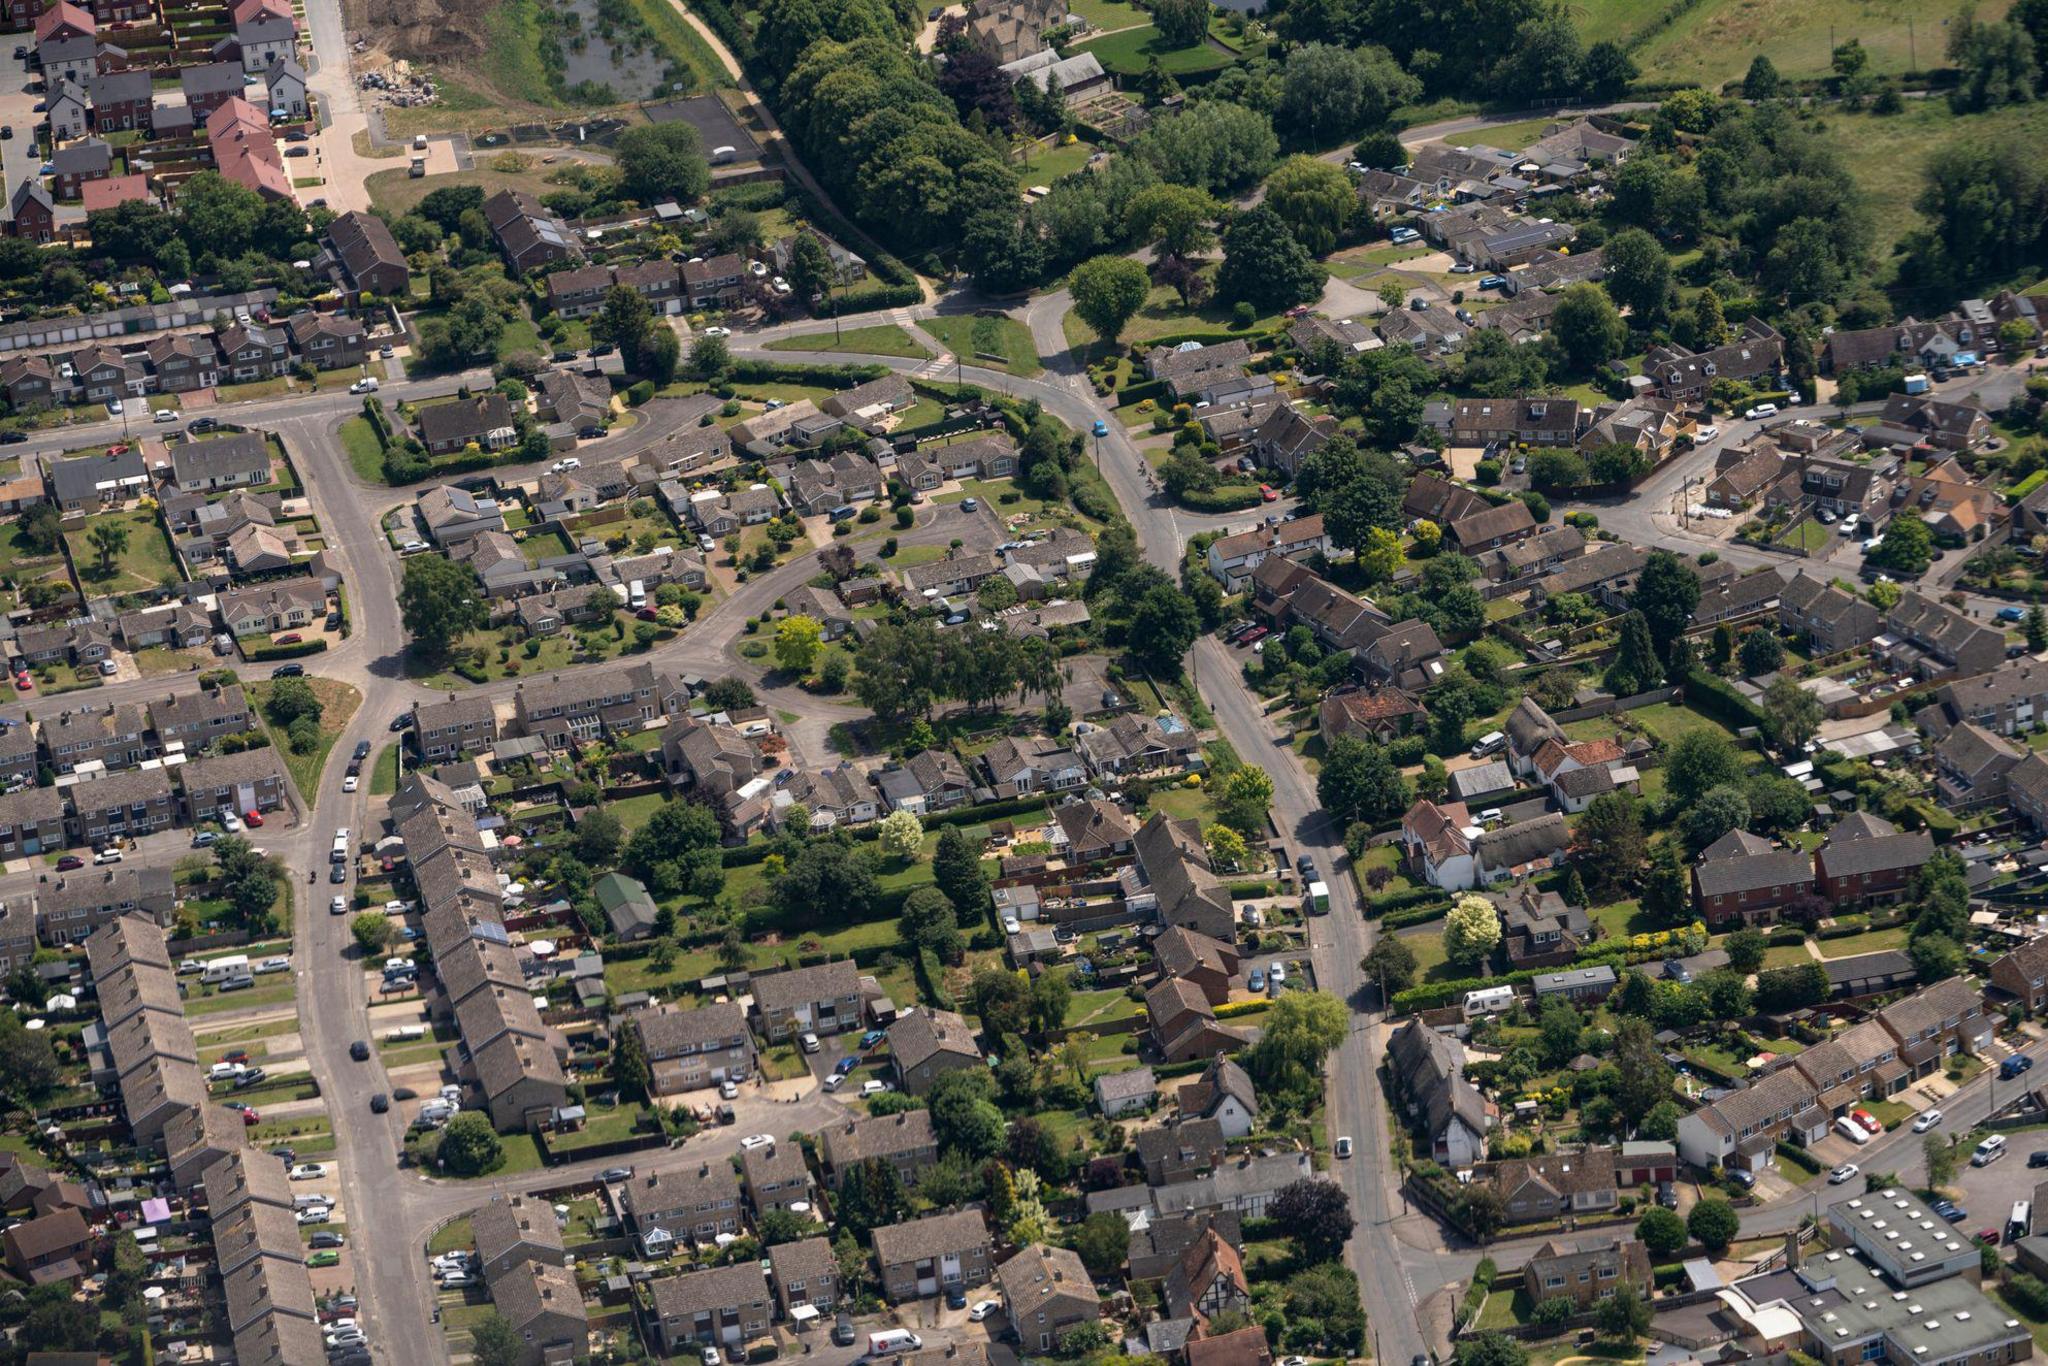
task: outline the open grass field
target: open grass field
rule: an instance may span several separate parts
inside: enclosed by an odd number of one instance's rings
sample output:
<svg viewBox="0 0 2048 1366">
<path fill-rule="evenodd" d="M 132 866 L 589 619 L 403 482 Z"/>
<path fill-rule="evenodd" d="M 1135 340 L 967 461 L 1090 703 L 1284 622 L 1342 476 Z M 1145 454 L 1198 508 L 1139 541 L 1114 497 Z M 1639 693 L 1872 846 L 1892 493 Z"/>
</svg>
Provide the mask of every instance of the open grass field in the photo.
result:
<svg viewBox="0 0 2048 1366">
<path fill-rule="evenodd" d="M 931 353 L 903 328 L 893 323 L 872 326 L 843 329 L 837 337 L 829 330 L 776 339 L 767 344 L 768 350 L 805 352 L 837 352 L 922 359 L 930 358 Z"/>
<path fill-rule="evenodd" d="M 1168 286 L 1157 286 L 1151 291 L 1146 303 L 1127 325 L 1119 338 L 1118 353 L 1131 344 L 1166 336 L 1186 336 L 1205 341 L 1226 341 L 1253 331 L 1275 328 L 1282 320 L 1278 313 L 1257 318 L 1249 329 L 1236 328 L 1229 309 L 1215 303 L 1192 312 L 1183 308 L 1178 294 Z M 1104 350 L 1093 333 L 1071 309 L 1062 319 L 1063 333 L 1070 346 L 1088 349 L 1091 361 Z"/>
<path fill-rule="evenodd" d="M 1142 27 L 1127 30 L 1081 44 L 1077 50 L 1093 52 L 1106 70 L 1116 74 L 1135 76 L 1146 71 L 1155 57 L 1164 72 L 1176 75 L 1210 71 L 1229 65 L 1232 60 L 1231 54 L 1206 44 L 1183 48 L 1170 48 L 1163 43 L 1156 28 L 1148 23 Z"/>
<path fill-rule="evenodd" d="M 539 197 L 557 188 L 546 181 L 543 167 L 536 161 L 531 171 L 507 172 L 482 168 L 414 178 L 404 166 L 371 175 L 365 183 L 375 208 L 402 215 L 434 190 L 450 186 L 477 185 L 489 196 L 502 189 L 516 189 Z"/>
<path fill-rule="evenodd" d="M 1022 323 L 1008 317 L 988 318 L 965 315 L 947 315 L 924 320 L 918 325 L 969 364 L 996 365 L 1013 374 L 1028 377 L 1037 375 L 1042 369 L 1028 330 Z M 990 358 L 996 356 L 1004 358 L 999 362 Z"/>
<path fill-rule="evenodd" d="M 1145 25 L 1149 22 L 1146 12 L 1125 0 L 1074 0 L 1068 9 L 1075 18 L 1085 20 L 1099 30 L 1108 31 Z"/>
<path fill-rule="evenodd" d="M 1912 203 L 1924 186 L 1924 170 L 1936 152 L 1953 145 L 1991 146 L 2009 144 L 2041 146 L 2048 137 L 2048 107 L 2038 103 L 1964 116 L 1953 115 L 1944 99 L 1909 100 L 1900 114 L 1886 117 L 1829 110 L 1825 119 L 1816 122 L 1822 141 L 1836 150 L 1867 195 L 1876 225 L 1875 253 L 1879 262 L 1890 260 L 1893 245 L 1924 221 Z"/>
<path fill-rule="evenodd" d="M 1805 77 L 1828 71 L 1832 46 L 1856 36 L 1869 53 L 1872 72 L 1892 73 L 1941 63 L 1945 13 L 1925 10 L 1910 0 L 1704 0 L 1634 46 L 1631 52 L 1647 80 L 1696 81 L 1711 85 L 1742 78 L 1754 56 L 1767 51 L 1782 75 Z M 1645 33 L 1665 7 L 1634 0 L 1584 0 L 1571 9 L 1588 41 L 1611 38 L 1621 41 Z M 2010 8 L 2010 0 L 1993 0 L 1977 9 L 1979 20 L 1996 21 Z"/>
<path fill-rule="evenodd" d="M 347 418 L 341 425 L 339 435 L 353 472 L 361 479 L 375 483 L 382 482 L 382 475 L 384 451 L 369 420 L 361 416 Z"/>
<path fill-rule="evenodd" d="M 1077 140 L 1062 146 L 1048 148 L 1029 143 L 1027 155 L 1012 163 L 1023 185 L 1050 185 L 1059 178 L 1082 169 L 1100 149 L 1092 143 Z"/>
<path fill-rule="evenodd" d="M 169 543 L 152 509 L 138 509 L 97 514 L 87 519 L 79 529 L 65 533 L 73 564 L 89 594 L 127 593 L 154 588 L 162 581 L 179 579 Z M 117 526 L 126 532 L 126 545 L 104 563 L 91 538 L 93 530 L 102 525 Z"/>
<path fill-rule="evenodd" d="M 305 680 L 323 705 L 318 742 L 311 751 L 303 754 L 293 752 L 281 727 L 271 727 L 273 743 L 298 789 L 303 803 L 310 805 L 317 790 L 322 770 L 335 742 L 362 702 L 362 694 L 349 684 L 309 674 Z M 260 710 L 274 685 L 268 680 L 248 683 L 249 700 Z"/>
</svg>

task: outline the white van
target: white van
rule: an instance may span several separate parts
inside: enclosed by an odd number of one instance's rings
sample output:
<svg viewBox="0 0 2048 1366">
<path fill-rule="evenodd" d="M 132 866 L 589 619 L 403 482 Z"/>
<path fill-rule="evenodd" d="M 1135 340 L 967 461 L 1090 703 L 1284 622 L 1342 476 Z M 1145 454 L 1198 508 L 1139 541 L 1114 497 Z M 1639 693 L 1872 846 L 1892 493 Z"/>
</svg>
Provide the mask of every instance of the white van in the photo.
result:
<svg viewBox="0 0 2048 1366">
<path fill-rule="evenodd" d="M 1872 1136 L 1862 1127 L 1846 1114 L 1836 1119 L 1834 1127 L 1836 1132 L 1849 1139 L 1859 1147 L 1870 1142 Z"/>
<path fill-rule="evenodd" d="M 1971 1160 L 1971 1165 L 1981 1167 L 1989 1164 L 2005 1156 L 2007 1149 L 2007 1141 L 2004 1135 L 1993 1134 L 1981 1141 L 1974 1150 Z"/>
<path fill-rule="evenodd" d="M 902 1329 L 892 1329 L 870 1333 L 868 1352 L 869 1357 L 894 1355 L 909 1351 L 922 1350 L 922 1339 L 916 1333 Z"/>
<path fill-rule="evenodd" d="M 1495 731 L 1482 736 L 1471 748 L 1470 754 L 1473 759 L 1483 759 L 1504 749 L 1507 743 L 1507 738 L 1503 732 Z"/>
<path fill-rule="evenodd" d="M 336 832 L 330 852 L 330 862 L 338 864 L 347 862 L 349 857 L 349 836 L 346 831 Z"/>
</svg>

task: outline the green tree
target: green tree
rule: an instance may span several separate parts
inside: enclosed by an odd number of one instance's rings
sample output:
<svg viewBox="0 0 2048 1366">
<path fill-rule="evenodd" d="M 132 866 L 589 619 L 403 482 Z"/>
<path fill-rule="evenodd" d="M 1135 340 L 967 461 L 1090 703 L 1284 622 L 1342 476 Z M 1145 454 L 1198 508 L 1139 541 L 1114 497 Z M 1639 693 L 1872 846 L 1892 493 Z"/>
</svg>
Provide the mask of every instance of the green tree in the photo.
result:
<svg viewBox="0 0 2048 1366">
<path fill-rule="evenodd" d="M 1744 633 L 1737 651 L 1737 658 L 1745 677 L 1754 677 L 1760 674 L 1774 672 L 1782 666 L 1786 651 L 1776 632 L 1767 627 L 1759 627 Z"/>
<path fill-rule="evenodd" d="M 1372 949 L 1361 962 L 1361 968 L 1375 984 L 1382 984 L 1387 997 L 1414 985 L 1419 965 L 1415 953 L 1400 936 L 1392 933 L 1382 933 Z"/>
<path fill-rule="evenodd" d="M 1760 53 L 1752 60 L 1743 83 L 1742 92 L 1744 98 L 1753 101 L 1773 99 L 1780 93 L 1782 83 L 1780 75 L 1769 57 Z"/>
<path fill-rule="evenodd" d="M 1688 846 L 1697 853 L 1732 831 L 1746 828 L 1751 817 L 1746 796 L 1740 787 L 1732 785 L 1723 785 L 1707 790 L 1685 813 L 1680 824 Z"/>
<path fill-rule="evenodd" d="M 1763 965 L 1769 941 L 1763 932 L 1753 927 L 1745 927 L 1728 935 L 1723 945 L 1728 957 L 1730 967 L 1735 971 L 1744 974 L 1754 973 Z"/>
<path fill-rule="evenodd" d="M 1357 47 L 1311 42 L 1293 48 L 1287 55 L 1276 118 L 1298 146 L 1322 148 L 1383 126 L 1394 109 L 1421 97 L 1422 83 L 1402 67 L 1386 49 L 1374 46 Z"/>
<path fill-rule="evenodd" d="M 1133 656 L 1152 673 L 1168 677 L 1179 677 L 1183 658 L 1199 633 L 1200 623 L 1193 605 L 1186 595 L 1175 588 L 1163 584 L 1148 591 L 1137 603 L 1126 632 L 1126 640 Z"/>
<path fill-rule="evenodd" d="M 1349 1015 L 1342 1003 L 1323 991 L 1295 990 L 1279 996 L 1263 1018 L 1261 1037 L 1244 1055 L 1244 1066 L 1262 1095 L 1282 1107 L 1303 1114 L 1317 1103 L 1322 1091 L 1321 1067 L 1328 1054 L 1342 1043 L 1349 1030 Z"/>
<path fill-rule="evenodd" d="M 932 869 L 935 884 L 952 905 L 956 918 L 963 924 L 977 923 L 985 919 L 989 904 L 989 888 L 979 855 L 958 825 L 947 825 L 941 832 L 934 854 Z"/>
<path fill-rule="evenodd" d="M 1483 1332 L 1461 1338 L 1456 1345 L 1456 1360 L 1459 1366 L 1528 1366 L 1529 1354 L 1515 1340 L 1497 1332 Z"/>
<path fill-rule="evenodd" d="M 689 361 L 690 373 L 699 379 L 714 380 L 726 374 L 732 367 L 732 358 L 725 338 L 701 335 L 693 339 Z"/>
<path fill-rule="evenodd" d="M 646 207 L 664 199 L 686 204 L 702 197 L 709 188 L 710 172 L 698 133 L 689 123 L 680 120 L 630 128 L 619 135 L 613 146 L 614 160 L 620 174 L 621 190 Z"/>
<path fill-rule="evenodd" d="M 477 1111 L 462 1111 L 453 1116 L 442 1130 L 437 1156 L 446 1169 L 458 1175 L 475 1176 L 496 1169 L 504 1161 L 503 1146 L 488 1117 Z"/>
<path fill-rule="evenodd" d="M 1664 669 L 1658 658 L 1646 622 L 1640 612 L 1631 611 L 1622 618 L 1617 653 L 1603 674 L 1603 685 L 1617 697 L 1633 696 L 1654 687 L 1663 675 Z"/>
<path fill-rule="evenodd" d="M 1267 178 L 1265 203 L 1277 213 L 1296 239 L 1311 256 L 1323 256 L 1334 250 L 1359 203 L 1357 189 L 1345 169 L 1312 156 L 1298 155 L 1282 161 Z"/>
<path fill-rule="evenodd" d="M 1123 256 L 1098 256 L 1077 266 L 1068 278 L 1076 314 L 1105 343 L 1114 344 L 1129 321 L 1143 305 L 1150 292 L 1150 282 L 1142 265 Z"/>
<path fill-rule="evenodd" d="M 1553 313 L 1551 333 L 1569 370 L 1580 375 L 1590 375 L 1621 355 L 1626 342 L 1627 328 L 1608 295 L 1593 284 L 1579 284 L 1563 292 Z"/>
<path fill-rule="evenodd" d="M 921 949 L 930 949 L 945 963 L 956 965 L 964 959 L 965 940 L 951 906 L 943 894 L 933 887 L 919 887 L 904 900 L 899 929 L 904 942 Z"/>
<path fill-rule="evenodd" d="M 1597 1310 L 1597 1323 L 1603 1333 L 1631 1344 L 1648 1332 L 1653 1317 L 1651 1307 L 1634 1285 L 1625 1282 L 1608 1298 L 1600 1303 Z"/>
<path fill-rule="evenodd" d="M 780 667 L 793 673 L 807 674 L 816 660 L 822 641 L 822 625 L 814 618 L 799 614 L 785 617 L 778 625 L 774 647 L 777 662 Z"/>
<path fill-rule="evenodd" d="M 1279 213 L 1263 205 L 1240 214 L 1223 236 L 1224 261 L 1216 277 L 1219 296 L 1229 302 L 1248 302 L 1263 313 L 1314 301 L 1321 293 L 1325 275 Z"/>
<path fill-rule="evenodd" d="M 2040 603 L 2034 603 L 2028 609 L 2022 623 L 2022 628 L 2028 650 L 2037 654 L 2048 649 L 2048 614 L 2044 614 Z"/>
<path fill-rule="evenodd" d="M 1664 1262 L 1674 1257 L 1684 1248 L 1689 1236 L 1683 1220 L 1673 1211 L 1653 1205 L 1641 1216 L 1635 1227 L 1636 1235 L 1656 1262 Z"/>
<path fill-rule="evenodd" d="M 352 936 L 366 957 L 374 958 L 383 954 L 393 938 L 394 932 L 389 918 L 381 911 L 367 911 L 354 916 L 350 923 Z"/>
<path fill-rule="evenodd" d="M 1212 788 L 1219 820 L 1247 839 L 1256 838 L 1265 828 L 1274 792 L 1272 779 L 1264 769 L 1247 765 L 1230 771 Z"/>
<path fill-rule="evenodd" d="M 1209 20 L 1213 11 L 1209 0 L 1156 0 L 1150 10 L 1151 16 L 1165 45 L 1170 48 L 1190 48 L 1202 43 L 1206 38 Z"/>
<path fill-rule="evenodd" d="M 1582 874 L 1588 887 L 1602 901 L 1623 897 L 1642 872 L 1647 852 L 1647 837 L 1643 822 L 1641 799 L 1625 790 L 1600 794 L 1587 805 L 1575 834 L 1576 853 L 1574 867 Z"/>
<path fill-rule="evenodd" d="M 470 1357 L 477 1366 L 518 1366 L 527 1356 L 527 1347 L 510 1321 L 495 1309 L 489 1309 L 470 1325 Z"/>
<path fill-rule="evenodd" d="M 614 285 L 607 291 L 600 311 L 590 319 L 589 329 L 592 336 L 599 341 L 608 341 L 617 346 L 628 369 L 637 369 L 637 359 L 651 332 L 658 327 L 665 329 L 666 324 L 658 323 L 646 298 L 630 285 Z"/>
<path fill-rule="evenodd" d="M 1659 659 L 1669 658 L 1671 644 L 1685 629 L 1698 603 L 1700 591 L 1698 575 L 1668 551 L 1654 550 L 1648 557 L 1629 600 L 1631 608 L 1642 615 Z"/>
<path fill-rule="evenodd" d="M 1333 1181 L 1303 1178 L 1282 1187 L 1275 1195 L 1268 1213 L 1299 1247 L 1306 1262 L 1316 1264 L 1337 1260 L 1356 1225 L 1344 1187 Z"/>
<path fill-rule="evenodd" d="M 128 548 L 130 537 L 128 528 L 119 522 L 97 521 L 91 527 L 86 537 L 97 555 L 99 575 L 105 576 L 111 573 L 114 560 Z"/>
<path fill-rule="evenodd" d="M 1694 1239 L 1717 1258 L 1724 1253 L 1739 1231 L 1739 1218 L 1731 1205 L 1725 1200 L 1709 1197 L 1698 1202 L 1687 1216 L 1687 1229 Z"/>
<path fill-rule="evenodd" d="M 1612 1095 L 1625 1119 L 1632 1124 L 1639 1123 L 1657 1105 L 1669 1099 L 1671 1093 L 1672 1073 L 1656 1043 L 1649 1024 L 1640 1017 L 1621 1020 L 1616 1030 L 1613 1057 L 1618 1080 Z"/>
<path fill-rule="evenodd" d="M 1617 305 L 1630 310 L 1637 326 L 1647 329 L 1665 318 L 1674 282 L 1669 258 L 1662 245 L 1641 228 L 1626 228 L 1607 239 L 1602 258 L 1606 268 L 1603 284 Z"/>
<path fill-rule="evenodd" d="M 1938 1189 L 1949 1185 L 1954 1179 L 1956 1168 L 1955 1151 L 1947 1135 L 1929 1132 L 1923 1139 L 1923 1158 L 1926 1174 L 1926 1184 L 1929 1189 Z"/>
<path fill-rule="evenodd" d="M 646 1055 L 643 1039 L 638 1028 L 628 1026 L 615 1031 L 611 1060 L 612 1081 L 627 1098 L 644 1100 L 650 1092 L 652 1078 L 651 1065 Z"/>
<path fill-rule="evenodd" d="M 1319 801 L 1333 822 L 1342 829 L 1357 821 L 1376 823 L 1394 818 L 1406 810 L 1412 799 L 1410 786 L 1379 744 L 1342 736 L 1329 744 L 1316 782 Z"/>
<path fill-rule="evenodd" d="M 1492 903 L 1482 896 L 1467 894 L 1457 898 L 1446 915 L 1442 941 L 1447 960 L 1461 968 L 1475 968 L 1485 961 L 1499 943 L 1501 936 L 1499 915 Z"/>
<path fill-rule="evenodd" d="M 481 629 L 487 622 L 486 598 L 472 566 L 437 555 L 417 555 L 405 561 L 398 598 L 403 622 L 415 649 L 426 659 L 437 660 L 445 656 L 454 641 L 471 630 Z"/>
<path fill-rule="evenodd" d="M 1771 738 L 1782 754 L 1795 755 L 1818 734 L 1823 712 L 1817 697 L 1790 677 L 1781 675 L 1763 692 L 1762 707 L 1768 721 Z"/>
<path fill-rule="evenodd" d="M 62 514 L 53 503 L 44 502 L 36 505 L 19 522 L 19 533 L 33 551 L 40 555 L 56 554 L 62 543 Z"/>
<path fill-rule="evenodd" d="M 1667 789 L 1682 802 L 1691 803 L 1712 787 L 1739 783 L 1744 775 L 1743 761 L 1726 735 L 1716 730 L 1695 730 L 1687 732 L 1670 746 L 1665 763 Z"/>
<path fill-rule="evenodd" d="M 1081 1224 L 1072 1228 L 1068 1235 L 1068 1246 L 1079 1255 L 1092 1275 L 1104 1278 L 1114 1275 L 1127 1260 L 1131 1229 L 1128 1222 L 1119 1215 L 1105 1211 L 1089 1215 Z"/>
</svg>

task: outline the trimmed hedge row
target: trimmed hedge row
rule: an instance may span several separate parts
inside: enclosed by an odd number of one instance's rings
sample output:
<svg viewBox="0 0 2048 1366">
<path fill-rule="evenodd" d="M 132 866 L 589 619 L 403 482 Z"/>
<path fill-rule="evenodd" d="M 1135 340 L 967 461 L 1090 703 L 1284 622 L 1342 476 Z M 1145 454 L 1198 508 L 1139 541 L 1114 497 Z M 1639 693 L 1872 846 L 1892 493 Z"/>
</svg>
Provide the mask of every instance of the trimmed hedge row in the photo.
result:
<svg viewBox="0 0 2048 1366">
<path fill-rule="evenodd" d="M 1186 490 L 1181 494 L 1180 503 L 1191 511 L 1206 513 L 1222 513 L 1242 510 L 1258 506 L 1262 500 L 1258 485 L 1233 484 L 1210 490 Z"/>
<path fill-rule="evenodd" d="M 1433 903 L 1442 902 L 1448 905 L 1450 899 L 1440 889 L 1426 888 L 1390 894 L 1369 900 L 1363 912 L 1364 919 L 1374 919 Z"/>
<path fill-rule="evenodd" d="M 292 644 L 244 647 L 242 652 L 245 658 L 253 662 L 299 658 L 323 652 L 328 649 L 328 641 L 323 637 Z"/>
<path fill-rule="evenodd" d="M 1695 668 L 1687 676 L 1682 687 L 1685 702 L 1709 717 L 1739 729 L 1750 727 L 1765 727 L 1768 722 L 1762 711 L 1722 679 Z"/>
<path fill-rule="evenodd" d="M 796 383 L 812 385 L 831 383 L 843 388 L 850 388 L 883 377 L 891 372 L 883 365 L 802 365 L 754 359 L 736 360 L 730 372 L 730 378 L 735 384 L 756 383 Z"/>
</svg>

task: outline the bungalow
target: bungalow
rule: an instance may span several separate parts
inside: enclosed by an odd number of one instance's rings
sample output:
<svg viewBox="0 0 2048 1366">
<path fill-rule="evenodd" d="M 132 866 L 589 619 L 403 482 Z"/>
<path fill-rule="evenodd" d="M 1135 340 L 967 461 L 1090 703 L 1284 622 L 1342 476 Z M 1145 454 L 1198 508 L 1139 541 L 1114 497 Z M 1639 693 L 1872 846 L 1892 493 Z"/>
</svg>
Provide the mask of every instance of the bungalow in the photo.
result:
<svg viewBox="0 0 2048 1366">
<path fill-rule="evenodd" d="M 1261 562 L 1272 555 L 1298 561 L 1318 554 L 1327 555 L 1335 548 L 1326 531 L 1323 514 L 1317 514 L 1222 537 L 1211 544 L 1206 554 L 1208 572 L 1232 592 L 1241 591 L 1246 581 Z"/>
<path fill-rule="evenodd" d="M 216 599 L 216 607 L 228 631 L 237 636 L 295 630 L 306 626 L 323 616 L 327 609 L 327 594 L 317 579 L 298 578 L 273 581 L 220 593 Z"/>
<path fill-rule="evenodd" d="M 1454 403 L 1451 434 L 1453 444 L 1467 446 L 1490 446 L 1501 443 L 1551 447 L 1571 447 L 1580 426 L 1580 406 L 1577 400 L 1568 398 L 1464 399 Z"/>
<path fill-rule="evenodd" d="M 1576 1217 L 1596 1218 L 1615 1212 L 1620 1205 L 1615 1152 L 1612 1148 L 1590 1147 L 1575 1151 L 1501 1161 L 1495 1167 L 1491 1184 L 1507 1214 L 1507 1223 L 1516 1224 Z"/>
<path fill-rule="evenodd" d="M 1398 688 L 1386 687 L 1328 693 L 1320 704 L 1320 727 L 1326 744 L 1341 738 L 1369 739 L 1383 743 L 1427 722 L 1427 712 L 1414 697 Z"/>
<path fill-rule="evenodd" d="M 503 395 L 493 391 L 483 395 L 432 404 L 418 409 L 416 420 L 420 435 L 430 454 L 451 454 L 473 443 L 486 450 L 499 450 L 513 445 L 519 438 L 509 405 Z"/>
</svg>

